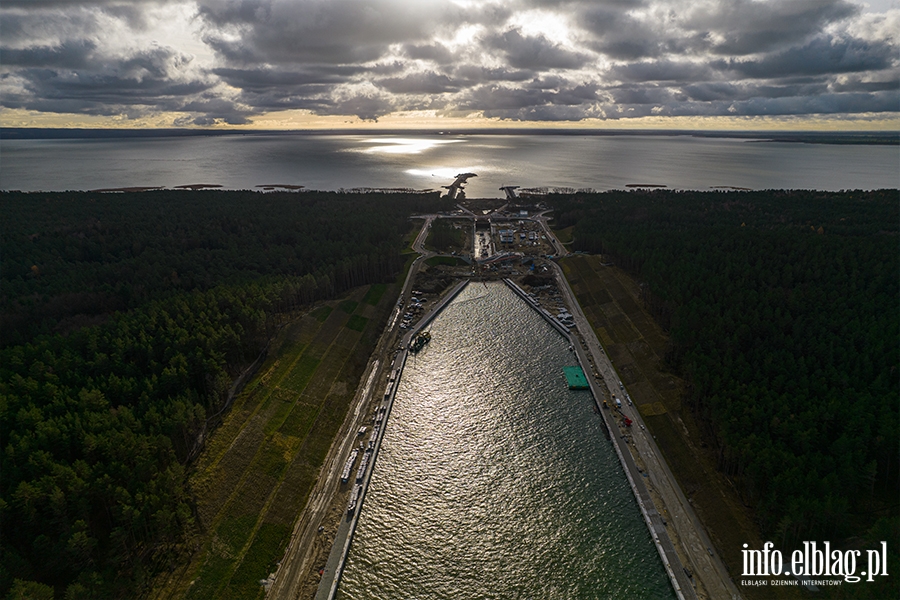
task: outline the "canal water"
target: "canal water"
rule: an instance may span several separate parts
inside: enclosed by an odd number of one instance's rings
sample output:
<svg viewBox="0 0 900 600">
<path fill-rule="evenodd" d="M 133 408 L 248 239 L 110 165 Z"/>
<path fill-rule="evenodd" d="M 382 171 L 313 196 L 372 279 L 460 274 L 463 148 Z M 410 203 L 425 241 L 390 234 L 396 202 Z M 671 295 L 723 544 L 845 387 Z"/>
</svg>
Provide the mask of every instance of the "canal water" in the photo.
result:
<svg viewBox="0 0 900 600">
<path fill-rule="evenodd" d="M 338 592 L 339 599 L 578 598 L 675 598 L 624 474 L 587 391 L 569 391 L 562 368 L 577 363 L 565 340 L 501 282 L 472 283 L 431 324 L 432 341 L 422 352 L 407 361 Z"/>
</svg>

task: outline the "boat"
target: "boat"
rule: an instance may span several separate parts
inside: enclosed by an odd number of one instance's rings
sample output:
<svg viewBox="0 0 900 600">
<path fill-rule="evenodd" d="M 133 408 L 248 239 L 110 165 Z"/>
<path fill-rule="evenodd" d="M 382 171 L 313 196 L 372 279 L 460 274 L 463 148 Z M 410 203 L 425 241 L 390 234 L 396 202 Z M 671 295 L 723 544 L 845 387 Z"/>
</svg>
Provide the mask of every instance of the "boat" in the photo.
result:
<svg viewBox="0 0 900 600">
<path fill-rule="evenodd" d="M 410 352 L 416 353 L 420 351 L 424 346 L 430 342 L 431 336 L 429 332 L 425 331 L 418 334 L 413 341 L 410 346 Z"/>
</svg>

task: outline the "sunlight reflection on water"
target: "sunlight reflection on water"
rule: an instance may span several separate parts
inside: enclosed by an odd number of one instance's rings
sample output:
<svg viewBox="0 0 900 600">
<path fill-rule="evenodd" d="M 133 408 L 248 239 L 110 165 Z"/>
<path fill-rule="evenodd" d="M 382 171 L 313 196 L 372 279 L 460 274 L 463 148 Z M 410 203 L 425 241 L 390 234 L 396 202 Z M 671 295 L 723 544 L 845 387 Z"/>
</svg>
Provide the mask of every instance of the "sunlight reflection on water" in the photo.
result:
<svg viewBox="0 0 900 600">
<path fill-rule="evenodd" d="M 373 145 L 360 151 L 368 153 L 405 154 L 418 154 L 440 145 L 463 142 L 463 139 L 446 139 L 438 140 L 426 138 L 406 138 L 376 137 L 363 139 L 364 143 Z"/>
<path fill-rule="evenodd" d="M 385 598 L 532 598 L 568 600 L 574 598 L 673 598 L 672 590 L 616 456 L 604 435 L 589 393 L 568 390 L 561 367 L 572 363 L 567 341 L 500 282 L 470 284 L 431 324 L 432 342 L 406 364 L 338 592 L 341 600 L 369 600 Z"/>
</svg>

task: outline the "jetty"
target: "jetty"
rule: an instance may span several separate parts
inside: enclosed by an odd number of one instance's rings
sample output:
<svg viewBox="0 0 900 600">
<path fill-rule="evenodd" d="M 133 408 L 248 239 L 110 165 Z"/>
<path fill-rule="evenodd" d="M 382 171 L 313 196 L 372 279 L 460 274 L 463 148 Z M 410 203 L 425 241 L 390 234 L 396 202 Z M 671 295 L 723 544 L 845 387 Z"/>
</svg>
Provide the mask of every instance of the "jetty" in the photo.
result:
<svg viewBox="0 0 900 600">
<path fill-rule="evenodd" d="M 590 388 L 582 368 L 579 366 L 567 366 L 563 368 L 569 389 L 574 390 L 589 390 Z"/>
</svg>

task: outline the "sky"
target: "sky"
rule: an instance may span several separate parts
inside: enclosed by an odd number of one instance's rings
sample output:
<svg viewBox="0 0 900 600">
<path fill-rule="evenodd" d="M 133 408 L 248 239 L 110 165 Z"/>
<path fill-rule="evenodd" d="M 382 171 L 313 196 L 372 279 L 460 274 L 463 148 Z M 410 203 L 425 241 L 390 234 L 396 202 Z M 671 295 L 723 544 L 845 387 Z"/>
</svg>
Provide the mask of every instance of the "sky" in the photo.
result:
<svg viewBox="0 0 900 600">
<path fill-rule="evenodd" d="M 166 127 L 308 129 L 351 127 L 430 128 L 491 127 L 787 129 L 855 129 L 900 130 L 900 0 L 531 0 L 2 0 L 0 7 L 0 125 L 36 127 Z"/>
</svg>

